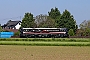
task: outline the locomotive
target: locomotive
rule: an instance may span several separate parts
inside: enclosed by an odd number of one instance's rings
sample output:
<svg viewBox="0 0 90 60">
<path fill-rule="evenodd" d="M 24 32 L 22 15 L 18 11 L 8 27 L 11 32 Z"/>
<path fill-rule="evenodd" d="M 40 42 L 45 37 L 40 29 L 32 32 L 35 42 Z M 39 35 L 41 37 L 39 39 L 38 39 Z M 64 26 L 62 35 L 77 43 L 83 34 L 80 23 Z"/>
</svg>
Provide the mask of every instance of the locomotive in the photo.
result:
<svg viewBox="0 0 90 60">
<path fill-rule="evenodd" d="M 20 37 L 23 38 L 59 38 L 68 37 L 68 29 L 66 28 L 21 28 L 20 31 Z"/>
</svg>

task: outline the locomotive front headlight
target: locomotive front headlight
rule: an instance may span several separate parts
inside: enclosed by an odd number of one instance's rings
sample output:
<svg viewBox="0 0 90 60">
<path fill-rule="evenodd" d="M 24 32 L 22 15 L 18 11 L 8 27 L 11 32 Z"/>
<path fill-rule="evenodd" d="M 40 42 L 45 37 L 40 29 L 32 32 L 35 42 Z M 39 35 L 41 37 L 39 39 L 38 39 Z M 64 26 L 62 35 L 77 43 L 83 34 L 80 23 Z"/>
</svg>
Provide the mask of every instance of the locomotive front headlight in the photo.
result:
<svg viewBox="0 0 90 60">
<path fill-rule="evenodd" d="M 35 31 L 34 29 L 33 31 Z"/>
</svg>

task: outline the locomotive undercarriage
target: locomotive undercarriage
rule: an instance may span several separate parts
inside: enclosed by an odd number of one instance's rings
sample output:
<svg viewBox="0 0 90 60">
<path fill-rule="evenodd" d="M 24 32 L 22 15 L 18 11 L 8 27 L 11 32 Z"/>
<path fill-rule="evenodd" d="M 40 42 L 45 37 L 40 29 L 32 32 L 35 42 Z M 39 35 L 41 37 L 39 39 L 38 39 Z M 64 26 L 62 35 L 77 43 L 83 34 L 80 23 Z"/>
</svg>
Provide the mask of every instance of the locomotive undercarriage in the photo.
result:
<svg viewBox="0 0 90 60">
<path fill-rule="evenodd" d="M 22 38 L 60 38 L 67 37 L 67 34 L 23 34 Z"/>
</svg>

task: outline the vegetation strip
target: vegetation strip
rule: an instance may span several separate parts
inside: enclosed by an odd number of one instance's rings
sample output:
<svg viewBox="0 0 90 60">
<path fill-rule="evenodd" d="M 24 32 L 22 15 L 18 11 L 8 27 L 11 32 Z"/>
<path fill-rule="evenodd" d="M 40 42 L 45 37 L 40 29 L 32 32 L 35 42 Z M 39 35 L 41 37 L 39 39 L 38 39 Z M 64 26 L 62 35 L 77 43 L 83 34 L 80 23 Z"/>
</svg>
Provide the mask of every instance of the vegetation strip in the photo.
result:
<svg viewBox="0 0 90 60">
<path fill-rule="evenodd" d="M 24 45 L 37 46 L 90 46 L 90 42 L 46 42 L 34 41 L 35 42 L 31 41 L 32 42 L 24 41 L 0 41 L 0 45 Z"/>
<path fill-rule="evenodd" d="M 53 41 L 58 42 L 56 41 L 61 42 L 90 42 L 90 38 L 1 38 L 0 41 L 40 41 L 49 42 Z"/>
</svg>

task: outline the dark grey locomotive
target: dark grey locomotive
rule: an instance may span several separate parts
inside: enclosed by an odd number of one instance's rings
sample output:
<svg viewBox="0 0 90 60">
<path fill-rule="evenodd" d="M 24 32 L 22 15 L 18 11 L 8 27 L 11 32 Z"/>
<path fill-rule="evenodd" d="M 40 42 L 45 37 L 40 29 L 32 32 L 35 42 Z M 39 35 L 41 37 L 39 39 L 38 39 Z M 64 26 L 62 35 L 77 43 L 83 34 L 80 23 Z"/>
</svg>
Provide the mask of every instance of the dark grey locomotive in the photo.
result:
<svg viewBox="0 0 90 60">
<path fill-rule="evenodd" d="M 68 37 L 68 29 L 66 28 L 21 28 L 20 31 L 20 37 L 23 37 L 28 38 L 32 37 L 35 38 L 33 37 L 41 38 L 39 37 L 44 38 L 53 38 L 51 37 L 58 38 L 62 37 L 60 38 L 64 37 Z"/>
</svg>

